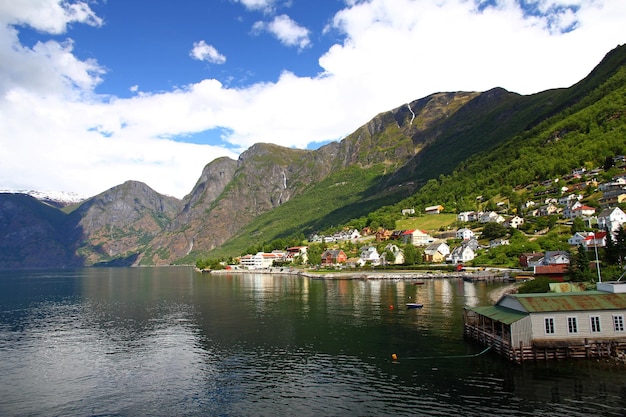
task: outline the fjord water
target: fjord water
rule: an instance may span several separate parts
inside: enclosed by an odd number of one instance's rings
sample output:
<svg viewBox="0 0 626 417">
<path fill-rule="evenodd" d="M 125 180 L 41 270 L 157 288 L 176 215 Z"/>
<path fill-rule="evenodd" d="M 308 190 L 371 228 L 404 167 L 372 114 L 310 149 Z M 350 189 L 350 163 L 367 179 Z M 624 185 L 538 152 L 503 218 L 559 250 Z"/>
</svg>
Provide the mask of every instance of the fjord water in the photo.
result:
<svg viewBox="0 0 626 417">
<path fill-rule="evenodd" d="M 559 362 L 513 365 L 462 338 L 462 311 L 465 306 L 490 304 L 489 294 L 506 284 L 467 283 L 457 279 L 428 279 L 423 286 L 396 280 L 323 280 L 284 275 L 239 274 L 235 275 L 202 275 L 189 268 L 86 269 L 67 271 L 0 272 L 0 415 L 7 416 L 197 416 L 327 416 L 400 415 L 465 416 L 507 415 L 512 416 L 623 416 L 626 412 L 626 372 L 596 361 Z M 424 303 L 422 310 L 405 309 L 405 302 Z"/>
</svg>

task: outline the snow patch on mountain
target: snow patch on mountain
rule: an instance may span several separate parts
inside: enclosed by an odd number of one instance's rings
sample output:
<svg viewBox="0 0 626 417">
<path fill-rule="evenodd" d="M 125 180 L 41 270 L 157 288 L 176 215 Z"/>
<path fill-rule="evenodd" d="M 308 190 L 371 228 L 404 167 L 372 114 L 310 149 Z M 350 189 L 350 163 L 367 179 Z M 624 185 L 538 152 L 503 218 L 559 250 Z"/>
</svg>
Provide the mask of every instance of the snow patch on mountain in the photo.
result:
<svg viewBox="0 0 626 417">
<path fill-rule="evenodd" d="M 53 202 L 65 205 L 79 203 L 90 197 L 73 192 L 57 191 L 48 191 L 26 190 L 0 190 L 0 193 L 23 194 L 29 195 L 43 202 Z"/>
</svg>

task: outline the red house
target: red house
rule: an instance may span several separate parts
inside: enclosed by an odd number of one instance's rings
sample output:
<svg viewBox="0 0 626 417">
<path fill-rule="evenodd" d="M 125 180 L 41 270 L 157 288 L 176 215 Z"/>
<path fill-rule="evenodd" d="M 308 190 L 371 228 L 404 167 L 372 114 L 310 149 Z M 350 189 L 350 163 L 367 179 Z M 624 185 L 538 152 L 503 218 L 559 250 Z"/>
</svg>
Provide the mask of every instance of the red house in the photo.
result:
<svg viewBox="0 0 626 417">
<path fill-rule="evenodd" d="M 341 264 L 345 264 L 347 261 L 347 256 L 343 250 L 327 250 L 322 253 L 321 258 L 321 262 L 322 266 L 331 266 Z"/>
</svg>

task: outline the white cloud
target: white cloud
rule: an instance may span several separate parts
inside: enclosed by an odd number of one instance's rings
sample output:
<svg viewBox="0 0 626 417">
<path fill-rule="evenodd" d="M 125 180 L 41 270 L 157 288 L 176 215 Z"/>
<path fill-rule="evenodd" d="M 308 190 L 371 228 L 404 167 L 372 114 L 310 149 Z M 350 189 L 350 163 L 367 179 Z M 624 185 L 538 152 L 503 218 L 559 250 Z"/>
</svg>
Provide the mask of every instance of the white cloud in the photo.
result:
<svg viewBox="0 0 626 417">
<path fill-rule="evenodd" d="M 258 33 L 262 31 L 266 31 L 272 34 L 283 44 L 287 46 L 296 46 L 300 49 L 310 46 L 310 39 L 309 37 L 310 31 L 306 28 L 299 25 L 288 16 L 283 14 L 275 17 L 272 21 L 268 22 L 257 21 L 253 26 L 254 33 Z"/>
<path fill-rule="evenodd" d="M 73 13 L 64 1 L 26 1 L 0 3 L 0 189 L 25 188 L 72 191 L 92 195 L 130 179 L 143 181 L 160 192 L 181 197 L 190 191 L 205 164 L 219 156 L 237 157 L 237 153 L 258 142 L 271 142 L 286 146 L 304 147 L 310 143 L 341 138 L 372 118 L 377 113 L 438 91 L 476 90 L 482 91 L 498 86 L 524 94 L 571 85 L 586 76 L 608 51 L 623 42 L 623 23 L 626 19 L 626 3 L 622 0 L 569 0 L 573 8 L 559 8 L 557 2 L 540 1 L 541 13 L 529 13 L 519 8 L 514 0 L 502 0 L 480 11 L 474 2 L 462 0 L 376 0 L 351 3 L 336 15 L 325 32 L 341 35 L 342 43 L 333 46 L 318 59 L 323 72 L 316 77 L 301 77 L 285 70 L 278 80 L 231 89 L 216 80 L 206 79 L 172 91 L 159 93 L 141 92 L 132 98 L 98 97 L 92 92 L 105 74 L 97 62 L 78 59 L 74 54 L 72 41 L 40 43 L 31 48 L 21 45 L 14 24 L 27 24 L 52 33 L 62 33 L 69 21 L 98 25 L 99 20 L 80 2 L 82 13 Z M 224 129 L 230 148 L 175 142 L 188 135 L 213 129 Z M 298 47 L 310 36 L 288 31 L 298 25 L 270 28 L 269 22 L 262 27 Z M 242 2 L 249 7 L 275 5 L 274 1 Z M 48 10 L 52 13 L 40 16 L 36 10 Z"/>
<path fill-rule="evenodd" d="M 190 52 L 191 57 L 197 60 L 204 61 L 217 64 L 224 64 L 226 61 L 226 57 L 218 52 L 216 48 L 211 45 L 205 44 L 207 43 L 203 40 L 193 43 L 193 48 Z"/>
<path fill-rule="evenodd" d="M 256 10 L 261 11 L 265 13 L 271 13 L 274 11 L 279 0 L 234 0 L 237 2 L 242 4 L 246 9 L 251 10 Z"/>
<path fill-rule="evenodd" d="M 87 1 L 75 1 L 71 3 L 67 1 L 55 0 L 30 0 L 8 1 L 0 1 L 0 22 L 2 25 L 13 24 L 26 24 L 37 30 L 54 34 L 60 34 L 65 32 L 68 24 L 75 22 L 86 24 L 93 26 L 101 26 L 103 22 L 91 9 Z"/>
<path fill-rule="evenodd" d="M 78 91 L 90 91 L 100 82 L 104 71 L 95 60 L 80 61 L 73 53 L 73 41 L 69 39 L 61 43 L 56 41 L 38 42 L 31 48 L 25 47 L 20 43 L 17 30 L 10 25 L 17 22 L 29 25 L 38 30 L 46 30 L 52 33 L 62 33 L 68 23 L 75 21 L 95 25 L 100 22 L 84 3 L 69 5 L 64 10 L 57 1 L 30 0 L 25 3 L 19 2 L 0 2 L 0 96 L 12 88 L 23 88 L 44 94 L 59 93 L 69 93 L 74 94 Z M 25 7 L 27 3 L 32 7 Z"/>
</svg>

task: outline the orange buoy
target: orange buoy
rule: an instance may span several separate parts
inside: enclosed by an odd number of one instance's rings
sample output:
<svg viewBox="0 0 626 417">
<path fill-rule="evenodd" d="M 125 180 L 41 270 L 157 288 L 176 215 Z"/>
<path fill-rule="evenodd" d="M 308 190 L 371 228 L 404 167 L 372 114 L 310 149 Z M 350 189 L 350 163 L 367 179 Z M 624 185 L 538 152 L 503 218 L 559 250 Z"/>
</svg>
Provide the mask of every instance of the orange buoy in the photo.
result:
<svg viewBox="0 0 626 417">
<path fill-rule="evenodd" d="M 395 361 L 397 360 L 397 356 L 394 352 L 391 356 L 393 358 L 391 359 Z"/>
</svg>

